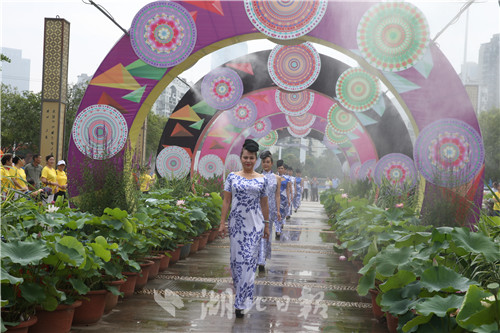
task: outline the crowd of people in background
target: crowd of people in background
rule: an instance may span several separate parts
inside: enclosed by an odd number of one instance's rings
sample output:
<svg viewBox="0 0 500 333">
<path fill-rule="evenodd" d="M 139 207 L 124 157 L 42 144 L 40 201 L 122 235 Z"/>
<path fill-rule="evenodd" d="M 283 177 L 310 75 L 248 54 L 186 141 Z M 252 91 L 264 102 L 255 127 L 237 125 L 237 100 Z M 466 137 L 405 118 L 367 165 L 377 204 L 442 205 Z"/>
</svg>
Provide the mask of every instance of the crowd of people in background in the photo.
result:
<svg viewBox="0 0 500 333">
<path fill-rule="evenodd" d="M 12 196 L 16 198 L 24 195 L 28 198 L 47 203 L 55 202 L 59 196 L 68 201 L 68 179 L 65 171 L 67 163 L 63 160 L 59 160 L 56 165 L 54 155 L 45 156 L 46 165 L 42 167 L 41 163 L 42 157 L 38 154 L 34 154 L 30 163 L 26 164 L 24 156 L 20 155 L 12 156 L 14 155 L 6 153 L 1 157 L 1 171 L 0 175 L 1 181 L 1 192 L 2 200 L 6 200 Z"/>
<path fill-rule="evenodd" d="M 491 189 L 494 193 L 495 195 L 491 198 L 484 201 L 486 207 L 489 212 L 488 214 L 492 216 L 500 216 L 500 183 L 498 182 L 493 182 Z M 488 188 L 488 191 L 485 190 L 485 194 L 487 194 L 490 192 Z"/>
</svg>

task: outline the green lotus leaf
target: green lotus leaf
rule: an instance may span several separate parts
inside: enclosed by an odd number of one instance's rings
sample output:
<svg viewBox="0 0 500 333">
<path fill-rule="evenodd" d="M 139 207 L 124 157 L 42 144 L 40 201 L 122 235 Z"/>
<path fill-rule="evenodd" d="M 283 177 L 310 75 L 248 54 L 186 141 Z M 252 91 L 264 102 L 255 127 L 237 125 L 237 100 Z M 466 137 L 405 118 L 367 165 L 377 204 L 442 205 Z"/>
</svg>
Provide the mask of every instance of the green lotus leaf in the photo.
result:
<svg viewBox="0 0 500 333">
<path fill-rule="evenodd" d="M 407 332 L 414 331 L 414 329 L 418 326 L 429 322 L 433 316 L 431 313 L 430 315 L 424 316 L 417 316 L 405 323 L 403 327 L 402 328 L 403 332 Z"/>
<path fill-rule="evenodd" d="M 434 297 L 424 299 L 424 301 L 416 305 L 415 309 L 420 315 L 426 316 L 434 314 L 439 317 L 445 317 L 449 313 L 459 308 L 464 300 L 463 296 L 456 295 L 452 295 L 444 298 L 438 295 L 432 296 Z"/>
<path fill-rule="evenodd" d="M 385 251 L 381 252 L 375 257 L 377 262 L 377 272 L 383 276 L 392 276 L 399 265 L 404 264 L 408 262 L 412 254 L 412 249 L 408 248 L 404 248 L 400 249 L 390 246 L 385 249 Z"/>
<path fill-rule="evenodd" d="M 446 267 L 442 266 L 432 267 L 426 270 L 422 273 L 421 280 L 422 287 L 426 289 L 431 292 L 436 291 L 454 292 L 455 291 L 466 291 L 472 283 L 473 285 L 474 282 L 454 271 Z"/>
<path fill-rule="evenodd" d="M 129 214 L 125 211 L 118 208 L 111 209 L 109 207 L 104 210 L 104 213 L 114 217 L 118 219 L 122 219 L 127 217 L 128 215 Z"/>
<path fill-rule="evenodd" d="M 59 302 L 57 298 L 53 296 L 47 296 L 45 300 L 41 302 L 41 304 L 42 308 L 48 311 L 54 311 L 57 307 L 59 304 Z"/>
<path fill-rule="evenodd" d="M 416 277 L 414 273 L 409 271 L 401 270 L 394 275 L 388 278 L 384 283 L 379 286 L 382 291 L 386 292 L 392 289 L 401 288 L 416 280 Z"/>
<path fill-rule="evenodd" d="M 365 237 L 360 237 L 347 242 L 347 249 L 351 251 L 355 251 L 368 247 L 371 243 L 370 239 L 368 239 Z"/>
<path fill-rule="evenodd" d="M 476 285 L 471 285 L 466 294 L 460 311 L 456 318 L 460 326 L 468 330 L 472 330 L 483 325 L 492 324 L 495 320 L 495 308 L 500 310 L 500 301 L 485 301 L 489 297 L 493 297 L 493 295 L 489 292 Z"/>
<path fill-rule="evenodd" d="M 1 244 L 1 255 L 2 259 L 23 265 L 28 265 L 30 264 L 35 265 L 48 256 L 50 252 L 46 245 L 39 241 L 15 241 L 11 242 L 5 243 L 3 241 Z"/>
<path fill-rule="evenodd" d="M 358 283 L 357 290 L 358 294 L 362 296 L 367 295 L 369 290 L 374 288 L 375 278 L 376 273 L 375 269 L 369 270 L 366 274 L 361 277 Z"/>
<path fill-rule="evenodd" d="M 380 303 L 381 307 L 383 311 L 387 311 L 391 313 L 396 315 L 400 315 L 405 313 L 413 308 L 419 302 L 417 299 L 402 297 L 402 289 L 392 289 L 382 295 Z"/>
<path fill-rule="evenodd" d="M 108 250 L 102 245 L 98 243 L 89 243 L 89 244 L 92 248 L 96 256 L 97 256 L 107 262 L 111 259 L 111 252 Z"/>
<path fill-rule="evenodd" d="M 428 232 L 417 232 L 405 236 L 397 240 L 395 246 L 399 248 L 404 247 L 409 247 L 417 245 L 426 242 L 431 238 L 432 234 Z"/>
<path fill-rule="evenodd" d="M 19 286 L 19 288 L 21 292 L 21 296 L 27 301 L 31 303 L 40 304 L 46 299 L 46 295 L 44 287 L 41 284 L 33 282 L 25 282 Z"/>
<path fill-rule="evenodd" d="M 67 262 L 75 266 L 79 267 L 84 265 L 86 260 L 86 254 L 85 249 L 82 243 L 72 236 L 64 236 L 57 242 L 55 248 L 57 252 L 56 254 L 58 258 L 64 262 Z"/>
<path fill-rule="evenodd" d="M 69 281 L 73 287 L 80 295 L 84 295 L 88 293 L 90 290 L 90 289 L 82 280 L 73 278 L 70 278 Z"/>
<path fill-rule="evenodd" d="M 447 235 L 449 239 L 450 237 L 449 235 L 452 233 L 453 229 L 454 228 L 448 227 L 441 227 L 434 229 L 432 232 L 432 241 L 435 242 L 439 242 L 443 243 L 447 238 Z"/>
<path fill-rule="evenodd" d="M 487 236 L 480 232 L 470 232 L 470 230 L 466 228 L 455 228 L 452 233 L 454 242 L 457 247 L 463 250 L 457 255 L 465 255 L 469 253 L 480 254 L 484 254 L 485 258 L 490 261 L 500 260 L 500 245 L 496 243 L 491 239 Z"/>
<path fill-rule="evenodd" d="M 18 285 L 18 284 L 23 282 L 25 280 L 22 278 L 18 278 L 9 274 L 7 270 L 4 269 L 4 267 L 1 267 L 1 283 L 9 283 L 13 285 Z"/>
</svg>

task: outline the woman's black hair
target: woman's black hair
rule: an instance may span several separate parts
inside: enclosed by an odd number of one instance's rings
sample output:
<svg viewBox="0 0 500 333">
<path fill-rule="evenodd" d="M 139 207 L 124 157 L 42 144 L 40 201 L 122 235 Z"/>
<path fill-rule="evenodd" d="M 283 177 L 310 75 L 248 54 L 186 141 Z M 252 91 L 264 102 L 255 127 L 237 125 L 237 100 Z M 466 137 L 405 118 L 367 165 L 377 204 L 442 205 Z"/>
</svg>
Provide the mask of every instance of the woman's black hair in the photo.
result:
<svg viewBox="0 0 500 333">
<path fill-rule="evenodd" d="M 8 153 L 7 153 L 2 156 L 1 161 L 2 165 L 6 165 L 6 163 L 12 159 L 12 154 Z"/>
<path fill-rule="evenodd" d="M 16 164 L 20 161 L 18 160 L 24 159 L 24 156 L 18 155 L 16 155 L 12 160 L 13 164 Z"/>
<path fill-rule="evenodd" d="M 55 157 L 51 154 L 47 156 L 46 157 L 46 158 L 47 163 L 49 159 L 53 157 Z"/>
<path fill-rule="evenodd" d="M 299 173 L 301 173 L 301 171 L 302 170 L 298 169 L 294 172 Z"/>
<path fill-rule="evenodd" d="M 272 155 L 270 151 L 265 151 L 260 154 L 260 158 L 262 161 L 267 158 L 269 157 L 270 158 L 272 163 L 273 163 L 273 160 Z"/>
<path fill-rule="evenodd" d="M 254 153 L 256 157 L 258 156 L 257 153 L 259 149 L 259 146 L 257 142 L 251 139 L 246 139 L 244 143 L 241 151 L 240 156 L 241 157 L 243 153 L 243 150 L 247 150 L 249 152 Z"/>
<path fill-rule="evenodd" d="M 281 159 L 277 161 L 277 166 L 278 168 L 282 166 L 284 166 L 284 161 Z"/>
</svg>

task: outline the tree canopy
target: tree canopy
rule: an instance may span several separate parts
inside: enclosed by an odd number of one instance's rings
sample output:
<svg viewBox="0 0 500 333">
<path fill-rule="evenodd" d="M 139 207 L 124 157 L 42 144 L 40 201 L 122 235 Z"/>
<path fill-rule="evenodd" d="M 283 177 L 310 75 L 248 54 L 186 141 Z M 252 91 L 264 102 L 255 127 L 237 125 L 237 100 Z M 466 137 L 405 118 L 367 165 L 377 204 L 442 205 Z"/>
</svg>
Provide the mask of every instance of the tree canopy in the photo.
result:
<svg viewBox="0 0 500 333">
<path fill-rule="evenodd" d="M 12 151 L 14 146 L 21 151 L 38 151 L 40 140 L 41 95 L 41 93 L 35 93 L 28 91 L 20 92 L 8 85 L 1 84 L 1 108 L 2 112 L 1 123 L 1 139 L 3 151 Z"/>
</svg>

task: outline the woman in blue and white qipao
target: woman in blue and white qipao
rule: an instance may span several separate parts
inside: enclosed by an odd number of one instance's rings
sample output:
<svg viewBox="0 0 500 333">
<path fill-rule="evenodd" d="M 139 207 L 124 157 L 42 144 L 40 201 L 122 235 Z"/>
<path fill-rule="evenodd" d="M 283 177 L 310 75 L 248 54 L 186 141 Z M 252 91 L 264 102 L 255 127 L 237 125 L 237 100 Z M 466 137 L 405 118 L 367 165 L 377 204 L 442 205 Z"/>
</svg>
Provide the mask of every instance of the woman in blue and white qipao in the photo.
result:
<svg viewBox="0 0 500 333">
<path fill-rule="evenodd" d="M 272 172 L 272 168 L 273 162 L 272 155 L 269 151 L 265 151 L 260 154 L 263 170 L 262 174 L 268 179 L 268 196 L 270 220 L 269 229 L 270 236 L 272 233 L 272 227 L 277 221 L 281 220 L 280 205 L 280 197 L 281 177 L 280 177 Z M 261 239 L 261 243 L 258 260 L 259 271 L 264 271 L 265 268 L 266 260 L 271 258 L 271 237 L 268 239 Z"/>
<path fill-rule="evenodd" d="M 243 318 L 243 310 L 252 308 L 253 303 L 254 283 L 261 238 L 269 238 L 268 179 L 264 176 L 254 171 L 254 167 L 257 160 L 258 145 L 255 141 L 247 139 L 244 144 L 240 157 L 243 168 L 241 172 L 229 173 L 224 186 L 224 197 L 221 214 L 221 222 L 219 230 L 222 237 L 226 236 L 229 226 L 230 248 L 230 265 L 235 293 L 235 312 L 237 318 Z M 224 222 L 230 207 L 228 226 Z"/>
</svg>

